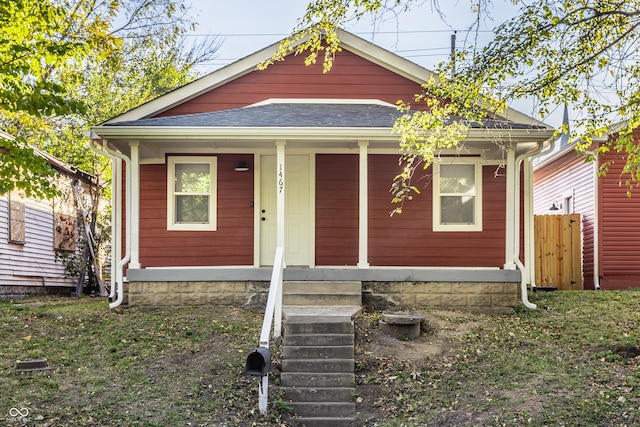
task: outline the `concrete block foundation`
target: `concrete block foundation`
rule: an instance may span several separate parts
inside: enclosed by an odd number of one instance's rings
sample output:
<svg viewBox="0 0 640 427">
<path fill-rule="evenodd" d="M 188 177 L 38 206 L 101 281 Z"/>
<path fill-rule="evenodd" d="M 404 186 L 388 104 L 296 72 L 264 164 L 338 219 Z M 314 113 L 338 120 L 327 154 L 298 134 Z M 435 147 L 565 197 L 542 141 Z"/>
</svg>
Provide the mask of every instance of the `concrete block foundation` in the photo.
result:
<svg viewBox="0 0 640 427">
<path fill-rule="evenodd" d="M 362 305 L 376 310 L 433 308 L 438 309 L 456 309 L 487 312 L 506 312 L 512 310 L 519 302 L 519 283 L 509 282 L 421 282 L 400 282 L 362 281 Z M 125 287 L 125 300 L 131 306 L 201 305 L 208 304 L 231 305 L 257 311 L 264 310 L 269 288 L 269 281 L 137 281 L 127 283 Z"/>
</svg>

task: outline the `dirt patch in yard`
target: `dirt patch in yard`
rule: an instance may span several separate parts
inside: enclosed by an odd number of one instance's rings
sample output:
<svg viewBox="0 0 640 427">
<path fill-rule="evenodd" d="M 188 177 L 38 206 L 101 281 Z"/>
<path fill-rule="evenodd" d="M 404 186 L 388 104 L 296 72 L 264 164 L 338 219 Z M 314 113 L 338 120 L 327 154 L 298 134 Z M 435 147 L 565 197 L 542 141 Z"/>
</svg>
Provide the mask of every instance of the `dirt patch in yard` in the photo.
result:
<svg viewBox="0 0 640 427">
<path fill-rule="evenodd" d="M 401 340 L 388 336 L 377 327 L 379 313 L 366 313 L 356 318 L 356 358 L 357 408 L 360 425 L 385 425 L 381 420 L 389 419 L 404 420 L 402 424 L 388 424 L 409 426 L 420 425 L 428 419 L 428 425 L 476 426 L 502 424 L 498 421 L 503 415 L 503 406 L 507 403 L 513 415 L 511 422 L 527 422 L 528 418 L 540 416 L 544 407 L 536 395 L 536 385 L 530 383 L 505 389 L 493 383 L 490 377 L 487 382 L 471 380 L 474 360 L 481 357 L 481 350 L 469 345 L 469 338 L 486 319 L 485 315 L 465 312 L 437 310 L 426 312 L 421 335 L 415 340 Z M 460 369 L 465 366 L 471 371 L 460 374 Z"/>
</svg>

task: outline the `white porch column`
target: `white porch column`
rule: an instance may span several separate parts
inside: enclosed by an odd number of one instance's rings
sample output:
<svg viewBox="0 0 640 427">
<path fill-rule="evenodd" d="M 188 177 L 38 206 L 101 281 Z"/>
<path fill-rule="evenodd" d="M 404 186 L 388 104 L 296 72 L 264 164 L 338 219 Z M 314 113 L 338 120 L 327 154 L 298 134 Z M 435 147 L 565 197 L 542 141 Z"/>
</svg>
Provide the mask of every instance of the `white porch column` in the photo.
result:
<svg viewBox="0 0 640 427">
<path fill-rule="evenodd" d="M 524 176 L 524 248 L 524 264 L 528 273 L 527 284 L 534 286 L 535 282 L 534 235 L 533 206 L 533 166 L 532 159 L 528 158 L 523 160 Z"/>
<path fill-rule="evenodd" d="M 368 257 L 368 149 L 369 141 L 361 140 L 358 142 L 359 146 L 359 249 L 358 268 L 369 268 Z"/>
<path fill-rule="evenodd" d="M 512 148 L 507 148 L 506 180 L 505 229 L 505 263 L 503 268 L 506 270 L 512 270 L 516 269 L 515 261 L 513 258 L 515 251 L 515 228 L 516 224 L 515 199 L 515 180 L 519 178 L 515 176 L 515 150 Z"/>
<path fill-rule="evenodd" d="M 138 269 L 142 266 L 139 261 L 139 236 L 140 214 L 140 169 L 139 148 L 140 142 L 136 140 L 131 140 L 129 144 L 131 152 L 130 156 L 131 160 L 131 182 L 129 186 L 130 190 L 131 212 L 126 213 L 131 216 L 131 260 L 129 264 L 129 268 Z"/>
<path fill-rule="evenodd" d="M 277 246 L 284 248 L 285 242 L 285 191 L 286 193 L 285 184 L 285 151 L 286 141 L 280 140 L 276 142 L 276 175 L 277 197 L 277 230 L 276 234 Z"/>
</svg>

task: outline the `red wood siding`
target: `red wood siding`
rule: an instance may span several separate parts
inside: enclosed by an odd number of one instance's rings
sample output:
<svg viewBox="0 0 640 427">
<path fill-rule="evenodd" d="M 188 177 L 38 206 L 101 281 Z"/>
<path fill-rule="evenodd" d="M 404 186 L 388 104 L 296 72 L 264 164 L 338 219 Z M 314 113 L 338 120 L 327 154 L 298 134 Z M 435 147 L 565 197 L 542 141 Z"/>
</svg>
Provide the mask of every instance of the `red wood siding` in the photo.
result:
<svg viewBox="0 0 640 427">
<path fill-rule="evenodd" d="M 483 232 L 432 232 L 432 202 L 431 169 L 425 170 L 423 179 L 414 181 L 422 193 L 405 204 L 402 214 L 390 217 L 389 213 L 396 206 L 391 203 L 391 195 L 389 189 L 394 177 L 400 172 L 397 155 L 369 155 L 369 261 L 372 266 L 444 266 L 477 267 L 503 267 L 505 255 L 505 199 L 506 181 L 504 176 L 494 177 L 496 166 L 483 166 Z"/>
<path fill-rule="evenodd" d="M 358 206 L 359 170 L 358 155 L 316 155 L 316 266 L 340 266 L 344 265 L 355 266 L 358 261 L 358 241 L 359 237 Z"/>
<path fill-rule="evenodd" d="M 640 230 L 635 223 L 640 215 L 640 192 L 635 186 L 632 190 L 632 198 L 627 197 L 625 183 L 627 176 L 621 176 L 621 172 L 624 165 L 626 156 L 618 153 L 610 153 L 602 161 L 614 160 L 614 164 L 610 166 L 607 176 L 600 179 L 600 189 L 599 194 L 601 222 L 601 267 L 600 271 L 601 279 L 600 283 L 602 289 L 623 289 L 633 287 L 640 287 Z M 640 135 L 636 132 L 636 141 L 640 141 Z"/>
<path fill-rule="evenodd" d="M 549 208 L 554 203 L 564 203 L 564 196 L 567 192 L 571 192 L 573 196 L 573 211 L 568 213 L 580 213 L 582 222 L 582 237 L 583 289 L 594 289 L 594 272 L 595 256 L 594 252 L 596 209 L 595 195 L 596 185 L 595 170 L 597 166 L 595 162 L 585 163 L 584 157 L 579 156 L 574 150 L 571 149 L 555 160 L 534 171 L 534 213 L 538 215 L 550 214 Z"/>
<path fill-rule="evenodd" d="M 251 205 L 253 198 L 253 160 L 243 157 L 251 167 L 251 172 L 237 172 L 233 170 L 240 155 L 217 155 L 217 231 L 167 231 L 167 165 L 141 165 L 140 170 L 141 193 L 140 198 L 140 261 L 143 267 L 177 266 L 253 265 L 253 231 L 254 211 Z"/>
<path fill-rule="evenodd" d="M 333 67 L 329 73 L 322 73 L 322 64 L 304 66 L 304 55 L 290 55 L 285 61 L 274 64 L 263 71 L 253 71 L 208 92 L 170 109 L 159 115 L 168 116 L 215 111 L 242 107 L 271 98 L 378 99 L 394 104 L 399 100 L 412 101 L 415 94 L 421 91 L 420 85 L 354 54 L 344 50 L 337 54 Z"/>
</svg>

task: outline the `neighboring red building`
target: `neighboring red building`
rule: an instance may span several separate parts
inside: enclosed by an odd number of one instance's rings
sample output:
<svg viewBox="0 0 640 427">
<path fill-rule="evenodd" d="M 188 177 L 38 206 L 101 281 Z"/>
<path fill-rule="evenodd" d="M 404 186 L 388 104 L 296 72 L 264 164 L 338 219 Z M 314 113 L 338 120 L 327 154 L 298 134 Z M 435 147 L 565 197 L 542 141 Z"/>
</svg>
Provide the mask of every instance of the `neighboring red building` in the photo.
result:
<svg viewBox="0 0 640 427">
<path fill-rule="evenodd" d="M 640 286 L 640 233 L 634 225 L 634 221 L 640 214 L 640 198 L 632 192 L 632 197 L 627 197 L 626 177 L 621 173 L 627 157 L 624 153 L 610 152 L 593 162 L 588 162 L 576 152 L 575 143 L 567 145 L 534 168 L 534 213 L 539 214 L 548 214 L 551 206 L 558 209 L 556 213 L 580 213 L 582 218 L 583 289 L 623 289 Z M 614 161 L 605 177 L 599 177 L 598 172 L 602 163 Z M 640 143 L 640 131 L 636 131 L 633 136 Z M 615 129 L 609 138 L 616 138 Z"/>
<path fill-rule="evenodd" d="M 530 266 L 518 242 L 531 239 L 531 173 L 529 159 L 549 142 L 553 129 L 511 109 L 505 117 L 471 128 L 463 157 L 454 151 L 445 152 L 417 183 L 422 193 L 406 204 L 402 214 L 391 217 L 391 181 L 400 172 L 398 136 L 392 132 L 398 100 L 410 101 L 433 73 L 348 33 L 340 31 L 342 46 L 331 71 L 323 75 L 321 64 L 305 67 L 302 56 L 292 55 L 260 72 L 255 66 L 273 54 L 276 44 L 92 129 L 92 141 L 114 159 L 116 177 L 124 171 L 132 173 L 124 188 L 114 188 L 116 207 L 124 194 L 131 213 L 129 227 L 119 214 L 115 217 L 118 243 L 130 236 L 128 249 L 116 254 L 112 265 L 126 266 L 129 285 L 130 304 L 200 303 L 239 300 L 222 296 L 236 293 L 252 296 L 269 277 L 276 246 L 284 246 L 286 263 L 285 280 L 361 280 L 365 295 L 382 295 L 392 305 L 514 306 L 522 283 L 520 271 Z M 520 198 L 513 197 L 521 188 L 526 197 L 522 216 Z M 506 142 L 505 151 L 495 142 L 498 138 Z M 524 180 L 517 179 L 523 164 Z M 123 160 L 132 166 L 121 168 Z"/>
</svg>

